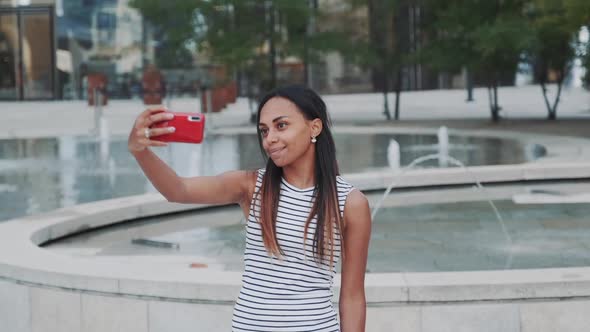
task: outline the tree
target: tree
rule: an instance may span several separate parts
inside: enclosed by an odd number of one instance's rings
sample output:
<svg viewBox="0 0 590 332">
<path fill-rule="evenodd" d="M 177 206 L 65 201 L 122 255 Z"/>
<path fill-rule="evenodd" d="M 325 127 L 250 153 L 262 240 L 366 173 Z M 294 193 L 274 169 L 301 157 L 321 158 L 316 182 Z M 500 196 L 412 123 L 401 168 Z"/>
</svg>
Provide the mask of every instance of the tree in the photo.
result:
<svg viewBox="0 0 590 332">
<path fill-rule="evenodd" d="M 534 33 L 534 42 L 529 52 L 530 57 L 535 69 L 535 77 L 539 81 L 548 113 L 548 119 L 555 121 L 564 79 L 571 69 L 573 60 L 576 55 L 576 40 L 580 25 L 568 16 L 564 0 L 534 0 L 528 9 L 528 13 Z M 547 85 L 550 81 L 550 73 L 554 73 L 557 90 L 553 103 L 550 102 L 547 93 Z"/>
<path fill-rule="evenodd" d="M 407 21 L 402 19 L 404 14 L 409 12 L 415 1 L 409 0 L 368 0 L 367 4 L 369 20 L 369 52 L 365 55 L 369 61 L 372 74 L 373 88 L 383 93 L 383 113 L 387 119 L 391 119 L 391 113 L 389 108 L 388 93 L 392 84 L 395 91 L 396 97 L 394 119 L 399 120 L 403 66 L 410 60 L 407 39 L 409 34 Z"/>
<path fill-rule="evenodd" d="M 590 25 L 590 1 L 584 0 L 563 0 L 563 5 L 565 9 L 567 15 L 572 22 L 579 24 L 582 26 L 586 26 Z"/>
<path fill-rule="evenodd" d="M 150 25 L 158 42 L 155 48 L 155 59 L 157 66 L 165 68 L 184 68 L 192 66 L 192 53 L 187 42 L 193 39 L 195 31 L 193 27 L 194 15 L 198 4 L 196 1 L 182 0 L 169 1 L 147 0 L 130 0 L 130 7 L 136 8 Z"/>
<path fill-rule="evenodd" d="M 158 33 L 158 43 L 166 48 L 157 56 L 158 62 L 165 62 L 179 53 L 190 52 L 194 55 L 194 50 L 189 50 L 189 45 L 195 45 L 202 56 L 207 57 L 210 63 L 224 65 L 229 72 L 239 70 L 246 66 L 260 66 L 262 57 L 269 52 L 269 44 L 273 44 L 279 34 L 279 30 L 272 24 L 272 20 L 277 16 L 275 4 L 285 4 L 286 0 L 250 1 L 228 0 L 173 0 L 169 1 L 147 0 L 132 0 L 130 5 L 138 9 L 144 17 Z M 277 77 L 273 72 L 270 76 Z"/>
<path fill-rule="evenodd" d="M 318 31 L 312 34 L 308 32 L 310 18 L 314 15 L 322 15 L 307 1 L 277 0 L 178 0 L 167 2 L 152 0 L 132 0 L 132 6 L 139 9 L 142 14 L 160 33 L 171 49 L 183 49 L 190 42 L 194 42 L 198 47 L 199 51 L 213 62 L 224 66 L 231 71 L 238 71 L 255 68 L 260 80 L 269 82 L 264 88 L 272 88 L 276 83 L 276 60 L 290 56 L 311 61 L 317 60 L 320 54 L 329 50 L 339 50 L 342 46 L 343 35 L 328 31 Z M 259 73 L 261 68 L 265 69 L 264 73 Z"/>
<path fill-rule="evenodd" d="M 481 15 L 473 14 L 479 12 L 479 3 L 475 2 L 441 1 L 426 0 L 426 10 L 421 25 L 425 35 L 426 45 L 418 54 L 419 61 L 427 63 L 433 68 L 443 72 L 458 72 L 464 69 L 467 74 L 467 101 L 473 101 L 473 75 L 479 58 L 474 46 L 475 42 L 473 36 L 469 34 L 480 25 Z"/>
<path fill-rule="evenodd" d="M 480 22 L 480 18 L 472 13 L 477 10 L 478 3 L 427 1 L 427 10 L 421 24 L 426 36 L 426 46 L 417 55 L 420 60 L 428 64 L 433 68 L 443 72 L 457 72 L 465 68 L 467 75 L 467 89 L 468 96 L 467 101 L 472 101 L 473 81 L 472 77 L 479 58 L 474 46 L 473 36 L 468 33 L 477 27 Z"/>
<path fill-rule="evenodd" d="M 523 19 L 525 0 L 451 0 L 447 1 L 425 0 L 428 11 L 424 20 L 424 29 L 426 33 L 427 44 L 419 54 L 420 58 L 425 60 L 432 66 L 440 70 L 457 71 L 461 68 L 465 67 L 483 80 L 488 88 L 491 117 L 493 121 L 499 121 L 498 89 L 500 78 L 508 73 L 514 73 L 522 53 L 530 42 L 531 37 L 526 23 Z"/>
<path fill-rule="evenodd" d="M 498 87 L 500 78 L 503 73 L 515 73 L 518 62 L 522 59 L 523 50 L 526 50 L 532 39 L 530 30 L 522 16 L 522 1 L 513 1 L 509 3 L 508 2 L 496 3 L 495 8 L 491 8 L 493 19 L 487 24 L 483 25 L 474 31 L 475 37 L 474 47 L 480 58 L 476 65 L 476 70 L 486 81 L 488 87 L 490 103 L 490 109 L 493 121 L 499 121 Z"/>
<path fill-rule="evenodd" d="M 389 77 L 391 69 L 392 35 L 391 37 L 392 29 L 391 25 L 392 21 L 391 2 L 386 0 L 368 0 L 369 26 L 370 46 L 376 60 L 372 68 L 372 73 L 373 87 L 380 90 L 383 95 L 383 113 L 387 120 L 391 119 L 388 97 L 389 85 Z"/>
</svg>

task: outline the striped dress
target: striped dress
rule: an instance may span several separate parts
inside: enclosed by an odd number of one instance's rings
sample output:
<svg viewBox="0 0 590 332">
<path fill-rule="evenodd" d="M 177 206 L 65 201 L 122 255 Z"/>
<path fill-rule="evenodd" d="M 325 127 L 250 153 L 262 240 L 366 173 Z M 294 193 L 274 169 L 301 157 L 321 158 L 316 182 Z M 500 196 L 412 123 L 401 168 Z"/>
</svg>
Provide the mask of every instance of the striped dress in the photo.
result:
<svg viewBox="0 0 590 332">
<path fill-rule="evenodd" d="M 282 260 L 268 255 L 263 243 L 260 225 L 257 220 L 260 214 L 260 200 L 252 200 L 247 225 L 247 234 L 244 258 L 245 268 L 242 279 L 242 286 L 234 308 L 232 323 L 232 331 L 237 332 L 246 331 L 267 332 L 302 331 L 340 332 L 339 319 L 331 301 L 333 295 L 332 288 L 337 262 L 340 256 L 340 242 L 338 238 L 335 242 L 334 264 L 331 272 L 329 265 L 316 263 L 313 256 L 313 239 L 316 222 L 315 218 L 310 222 L 305 249 L 303 245 L 304 226 L 313 204 L 312 197 L 314 188 L 298 189 L 282 178 L 276 224 L 278 242 L 284 253 Z M 337 176 L 338 201 L 342 215 L 346 198 L 353 187 Z M 259 170 L 254 195 L 255 199 L 261 187 L 264 170 Z"/>
</svg>

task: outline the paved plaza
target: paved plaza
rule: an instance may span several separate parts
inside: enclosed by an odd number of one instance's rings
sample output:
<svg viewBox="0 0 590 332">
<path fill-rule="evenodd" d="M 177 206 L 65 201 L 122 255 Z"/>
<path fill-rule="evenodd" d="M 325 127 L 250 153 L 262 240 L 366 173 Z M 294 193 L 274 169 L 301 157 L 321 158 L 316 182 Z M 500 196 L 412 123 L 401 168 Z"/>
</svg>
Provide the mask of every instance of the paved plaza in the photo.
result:
<svg viewBox="0 0 590 332">
<path fill-rule="evenodd" d="M 499 89 L 499 102 L 502 108 L 500 123 L 491 123 L 487 90 L 483 88 L 474 89 L 475 102 L 465 102 L 466 94 L 465 90 L 441 90 L 402 92 L 401 103 L 400 121 L 386 121 L 383 112 L 383 96 L 378 93 L 363 94 L 329 95 L 323 96 L 336 126 L 344 124 L 365 125 L 386 125 L 410 127 L 438 127 L 442 125 L 459 129 L 499 129 L 548 134 L 590 136 L 590 92 L 580 88 L 564 89 L 559 106 L 556 121 L 546 121 L 547 113 L 540 86 L 508 87 Z M 3 118 L 0 122 L 0 138 L 53 137 L 64 135 L 85 135 L 91 132 L 94 127 L 94 109 L 82 101 L 0 102 Z M 109 132 L 114 135 L 127 135 L 135 117 L 145 108 L 140 99 L 133 100 L 112 100 L 104 109 L 104 114 L 108 124 Z M 237 103 L 229 105 L 221 112 L 208 115 L 208 128 L 254 127 L 249 123 L 250 111 L 247 99 L 239 97 Z M 173 98 L 164 102 L 174 111 L 185 112 L 200 112 L 199 100 L 195 98 Z M 390 92 L 389 99 L 390 109 L 393 114 L 395 95 Z M 555 91 L 555 87 L 550 87 L 550 92 Z"/>
</svg>

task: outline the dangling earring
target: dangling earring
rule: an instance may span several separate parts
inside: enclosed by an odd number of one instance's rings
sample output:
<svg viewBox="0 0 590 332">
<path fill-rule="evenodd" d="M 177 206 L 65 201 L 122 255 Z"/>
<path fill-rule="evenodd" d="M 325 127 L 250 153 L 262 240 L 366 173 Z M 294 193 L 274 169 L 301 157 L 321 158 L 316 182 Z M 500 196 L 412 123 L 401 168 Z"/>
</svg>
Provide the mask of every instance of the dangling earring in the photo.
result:
<svg viewBox="0 0 590 332">
<path fill-rule="evenodd" d="M 316 143 L 317 141 L 316 137 L 313 137 L 312 135 L 311 141 L 312 143 Z"/>
</svg>

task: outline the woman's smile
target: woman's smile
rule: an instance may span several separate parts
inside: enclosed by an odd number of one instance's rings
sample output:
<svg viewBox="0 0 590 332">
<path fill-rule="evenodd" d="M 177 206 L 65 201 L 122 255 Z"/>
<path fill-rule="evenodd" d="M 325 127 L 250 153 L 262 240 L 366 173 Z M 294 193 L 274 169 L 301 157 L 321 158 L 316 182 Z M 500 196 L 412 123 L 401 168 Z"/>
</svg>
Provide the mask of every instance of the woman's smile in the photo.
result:
<svg viewBox="0 0 590 332">
<path fill-rule="evenodd" d="M 285 149 L 285 147 L 281 147 L 279 148 L 275 148 L 271 149 L 270 148 L 268 152 L 271 157 L 275 158 L 279 156 L 280 156 L 281 152 Z"/>
</svg>

